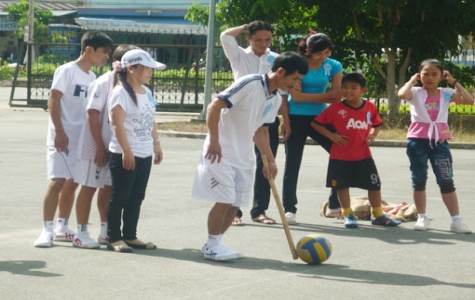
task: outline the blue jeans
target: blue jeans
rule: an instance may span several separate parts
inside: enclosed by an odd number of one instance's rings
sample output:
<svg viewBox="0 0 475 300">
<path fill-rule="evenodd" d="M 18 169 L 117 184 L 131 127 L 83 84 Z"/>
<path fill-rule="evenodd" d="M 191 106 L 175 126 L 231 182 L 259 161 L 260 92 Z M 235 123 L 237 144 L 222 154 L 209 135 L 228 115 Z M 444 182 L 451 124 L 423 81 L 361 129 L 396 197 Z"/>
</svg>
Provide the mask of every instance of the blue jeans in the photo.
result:
<svg viewBox="0 0 475 300">
<path fill-rule="evenodd" d="M 409 138 L 407 142 L 407 148 L 406 153 L 410 161 L 410 169 L 412 173 L 412 178 L 413 190 L 416 190 L 415 186 L 419 183 L 425 183 L 428 178 L 428 165 L 427 163 L 429 160 L 436 178 L 437 184 L 449 185 L 453 185 L 453 177 L 452 156 L 450 151 L 450 147 L 447 141 L 437 143 L 433 140 L 413 138 Z"/>
<path fill-rule="evenodd" d="M 145 196 L 145 192 L 148 181 L 152 163 L 152 156 L 144 158 L 135 157 L 135 170 L 125 170 L 122 166 L 122 154 L 110 153 L 109 158 L 109 165 L 111 173 L 112 183 L 112 192 L 107 211 L 108 225 L 108 234 L 110 243 L 122 240 L 133 240 L 137 238 L 136 233 L 140 210 L 142 202 Z M 122 231 L 121 229 L 121 221 L 123 221 Z"/>
</svg>

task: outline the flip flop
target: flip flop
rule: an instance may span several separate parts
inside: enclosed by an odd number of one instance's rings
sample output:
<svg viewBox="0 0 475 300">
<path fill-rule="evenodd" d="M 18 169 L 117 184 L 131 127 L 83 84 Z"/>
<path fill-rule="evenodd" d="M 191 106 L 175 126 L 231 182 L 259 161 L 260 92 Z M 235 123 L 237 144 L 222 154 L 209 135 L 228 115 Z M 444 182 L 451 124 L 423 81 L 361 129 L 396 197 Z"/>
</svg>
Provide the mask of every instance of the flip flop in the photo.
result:
<svg viewBox="0 0 475 300">
<path fill-rule="evenodd" d="M 126 253 L 131 253 L 133 252 L 133 248 L 128 246 L 124 241 L 119 241 L 117 242 L 112 243 L 108 242 L 107 245 L 107 249 L 110 250 L 117 252 Z"/>
<path fill-rule="evenodd" d="M 257 217 L 252 219 L 255 222 L 264 224 L 273 225 L 271 224 L 276 224 L 276 221 L 273 219 L 268 217 L 264 214 L 262 214 Z"/>
<path fill-rule="evenodd" d="M 238 217 L 236 216 L 233 221 L 232 224 L 232 226 L 243 226 L 243 224 L 242 220 Z"/>
<path fill-rule="evenodd" d="M 138 239 L 134 240 L 124 240 L 125 244 L 130 247 L 134 249 L 153 250 L 157 248 L 156 245 L 150 242 L 146 243 L 143 242 Z"/>
</svg>

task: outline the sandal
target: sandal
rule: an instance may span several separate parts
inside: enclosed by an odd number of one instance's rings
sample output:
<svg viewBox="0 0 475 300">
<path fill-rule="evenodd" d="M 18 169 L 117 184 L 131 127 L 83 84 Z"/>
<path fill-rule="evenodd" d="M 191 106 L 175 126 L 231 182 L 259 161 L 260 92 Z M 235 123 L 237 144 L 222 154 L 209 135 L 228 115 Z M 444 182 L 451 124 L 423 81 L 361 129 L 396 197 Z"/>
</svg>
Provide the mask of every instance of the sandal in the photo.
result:
<svg viewBox="0 0 475 300">
<path fill-rule="evenodd" d="M 236 216 L 233 221 L 232 224 L 232 226 L 243 226 L 243 224 L 242 220 L 238 217 Z"/>
<path fill-rule="evenodd" d="M 153 250 L 157 248 L 157 246 L 151 242 L 145 243 L 138 239 L 134 239 L 136 240 L 124 240 L 125 244 L 130 247 L 134 249 Z"/>
<path fill-rule="evenodd" d="M 117 252 L 126 253 L 131 253 L 133 252 L 133 248 L 129 247 L 124 241 L 120 240 L 112 243 L 108 242 L 107 245 L 107 249 L 110 250 Z"/>
<path fill-rule="evenodd" d="M 253 221 L 259 223 L 272 225 L 270 224 L 276 224 L 276 221 L 273 219 L 268 217 L 264 214 L 262 214 L 257 217 L 252 219 Z"/>
</svg>

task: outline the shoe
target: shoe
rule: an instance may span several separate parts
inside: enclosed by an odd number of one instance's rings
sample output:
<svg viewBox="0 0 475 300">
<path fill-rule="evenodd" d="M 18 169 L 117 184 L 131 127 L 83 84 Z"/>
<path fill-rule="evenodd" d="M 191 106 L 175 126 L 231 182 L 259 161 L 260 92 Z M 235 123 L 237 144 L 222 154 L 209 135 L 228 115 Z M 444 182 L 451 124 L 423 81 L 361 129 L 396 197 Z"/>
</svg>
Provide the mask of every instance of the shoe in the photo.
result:
<svg viewBox="0 0 475 300">
<path fill-rule="evenodd" d="M 416 231 L 427 231 L 429 226 L 430 226 L 430 222 L 428 217 L 418 217 L 418 218 L 415 225 L 413 229 Z"/>
<path fill-rule="evenodd" d="M 69 229 L 65 230 L 67 231 L 55 231 L 54 234 L 53 241 L 62 242 L 71 242 L 73 241 L 76 234 L 73 230 Z"/>
<path fill-rule="evenodd" d="M 469 227 L 462 223 L 463 222 L 459 219 L 460 220 L 454 221 L 452 223 L 450 229 L 450 231 L 457 233 L 461 233 L 466 234 L 472 233 L 472 231 Z"/>
<path fill-rule="evenodd" d="M 237 259 L 236 253 L 229 248 L 224 246 L 220 244 L 221 245 L 211 248 L 206 247 L 206 248 L 204 252 L 204 258 L 209 260 L 220 261 L 224 261 L 228 260 Z"/>
<path fill-rule="evenodd" d="M 264 214 L 262 214 L 257 217 L 252 219 L 255 222 L 270 225 L 276 224 L 276 221 L 274 219 L 270 218 Z"/>
<path fill-rule="evenodd" d="M 73 246 L 75 247 L 87 249 L 95 249 L 100 248 L 100 244 L 93 240 L 89 235 L 89 233 L 87 233 L 83 235 L 76 235 L 73 241 L 72 242 Z"/>
<path fill-rule="evenodd" d="M 42 231 L 42 232 L 39 237 L 35 240 L 34 245 L 36 247 L 52 247 L 53 243 L 53 238 L 54 234 L 52 232 Z"/>
<path fill-rule="evenodd" d="M 150 250 L 154 250 L 158 247 L 154 244 L 150 242 L 145 243 L 138 239 L 134 239 L 136 240 L 124 240 L 125 243 L 130 247 L 134 249 Z"/>
<path fill-rule="evenodd" d="M 291 212 L 287 212 L 286 214 L 285 212 L 285 216 L 288 224 L 291 225 L 298 223 L 296 221 L 296 214 Z"/>
<path fill-rule="evenodd" d="M 233 251 L 231 248 L 221 244 L 221 246 L 232 252 L 233 252 L 237 259 L 245 258 L 243 257 L 245 256 L 241 253 Z M 207 245 L 206 243 L 202 246 L 201 250 L 201 254 L 202 252 L 203 256 L 206 250 Z"/>
<path fill-rule="evenodd" d="M 103 236 L 99 235 L 97 240 L 98 244 L 103 245 L 107 245 L 108 241 L 109 243 L 109 238 L 106 234 L 106 236 Z"/>
<path fill-rule="evenodd" d="M 347 228 L 357 228 L 358 226 L 358 224 L 356 218 L 353 214 L 350 214 L 346 216 L 344 220 L 344 226 Z"/>
<path fill-rule="evenodd" d="M 373 225 L 387 226 L 392 227 L 397 226 L 401 224 L 401 221 L 391 219 L 383 215 L 377 218 L 372 218 L 371 223 Z"/>
<path fill-rule="evenodd" d="M 110 250 L 117 252 L 126 253 L 132 253 L 134 252 L 133 248 L 128 246 L 124 241 L 121 240 L 119 241 L 111 243 L 109 241 L 107 244 L 107 249 Z"/>
<path fill-rule="evenodd" d="M 233 222 L 232 220 L 232 224 L 230 225 L 235 226 L 243 226 L 243 223 L 240 217 L 236 216 L 235 215 Z"/>
<path fill-rule="evenodd" d="M 341 208 L 333 209 L 327 208 L 327 209 L 325 213 L 326 218 L 327 217 L 334 218 L 340 218 L 342 217 L 342 213 Z"/>
</svg>

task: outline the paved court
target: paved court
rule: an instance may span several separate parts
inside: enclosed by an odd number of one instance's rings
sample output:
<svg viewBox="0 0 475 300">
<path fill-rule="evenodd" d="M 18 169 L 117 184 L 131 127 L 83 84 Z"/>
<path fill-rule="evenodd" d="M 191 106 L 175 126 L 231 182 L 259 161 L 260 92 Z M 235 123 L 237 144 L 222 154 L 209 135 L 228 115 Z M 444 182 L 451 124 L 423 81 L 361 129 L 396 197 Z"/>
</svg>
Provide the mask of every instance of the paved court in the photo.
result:
<svg viewBox="0 0 475 300">
<path fill-rule="evenodd" d="M 9 108 L 6 100 L 0 100 L 0 299 L 285 299 L 376 299 L 380 298 L 403 299 L 473 299 L 475 284 L 473 265 L 475 261 L 475 235 L 458 235 L 448 232 L 450 220 L 432 176 L 428 183 L 428 208 L 433 230 L 426 232 L 412 231 L 413 223 L 405 223 L 399 228 L 372 227 L 368 222 L 360 222 L 360 228 L 355 230 L 344 229 L 341 221 L 318 216 L 320 205 L 329 194 L 324 185 L 328 155 L 318 146 L 306 146 L 299 182 L 297 224 L 290 228 L 295 242 L 306 234 L 321 233 L 331 241 L 334 250 L 329 260 L 320 266 L 310 266 L 299 260 L 293 261 L 281 225 L 261 225 L 250 221 L 249 208 L 244 209 L 244 227 L 231 227 L 223 242 L 247 256 L 241 260 L 223 263 L 205 261 L 199 253 L 206 236 L 206 218 L 211 204 L 191 199 L 190 189 L 202 144 L 200 139 L 172 137 L 162 137 L 164 160 L 161 165 L 153 167 L 139 225 L 139 238 L 158 244 L 156 251 L 137 251 L 133 254 L 121 254 L 104 250 L 86 250 L 73 248 L 70 243 L 58 243 L 51 249 L 39 249 L 32 246 L 41 229 L 42 197 L 47 186 L 45 162 L 45 139 L 48 114 L 42 110 Z M 383 198 L 389 202 L 411 201 L 410 176 L 404 148 L 374 147 L 373 152 L 383 183 Z M 453 150 L 455 165 L 456 186 L 465 223 L 475 230 L 474 172 L 475 158 L 473 150 Z M 99 233 L 99 219 L 97 209 L 93 206 L 90 229 L 94 237 Z M 281 145 L 277 159 L 280 170 L 276 183 L 281 191 L 284 156 Z M 273 198 L 267 215 L 278 219 L 278 214 Z M 351 196 L 365 196 L 365 191 L 354 189 Z M 75 228 L 74 211 L 70 221 Z"/>
</svg>

